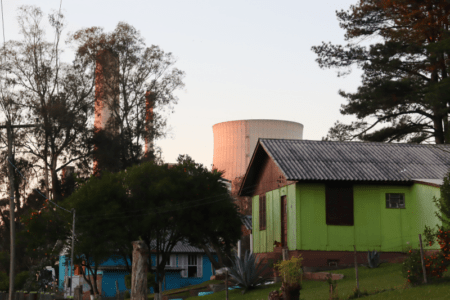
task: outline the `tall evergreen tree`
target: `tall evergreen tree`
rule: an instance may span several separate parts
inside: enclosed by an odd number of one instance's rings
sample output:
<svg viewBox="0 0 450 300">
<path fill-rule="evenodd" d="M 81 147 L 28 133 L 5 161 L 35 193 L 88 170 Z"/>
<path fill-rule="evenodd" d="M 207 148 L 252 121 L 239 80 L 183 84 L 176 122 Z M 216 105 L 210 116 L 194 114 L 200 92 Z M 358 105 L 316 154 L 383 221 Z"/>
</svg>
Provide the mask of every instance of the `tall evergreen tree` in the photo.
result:
<svg viewBox="0 0 450 300">
<path fill-rule="evenodd" d="M 448 124 L 450 97 L 449 63 L 450 45 L 449 33 L 450 1 L 436 0 L 361 0 L 355 5 L 351 6 L 349 10 L 336 12 L 341 27 L 346 31 L 345 38 L 349 43 L 344 46 L 323 43 L 311 49 L 318 55 L 317 62 L 321 68 L 339 68 L 338 76 L 348 74 L 350 66 L 355 65 L 363 69 L 362 84 L 355 93 L 338 92 L 349 102 L 342 106 L 340 112 L 344 115 L 354 115 L 359 120 L 348 125 L 337 122 L 330 130 L 326 139 L 337 140 L 348 140 L 359 139 L 365 141 L 378 141 L 382 142 L 401 141 L 416 143 L 432 140 L 437 144 L 450 143 L 450 133 Z M 359 45 L 359 41 L 375 38 L 382 41 L 366 47 Z"/>
</svg>

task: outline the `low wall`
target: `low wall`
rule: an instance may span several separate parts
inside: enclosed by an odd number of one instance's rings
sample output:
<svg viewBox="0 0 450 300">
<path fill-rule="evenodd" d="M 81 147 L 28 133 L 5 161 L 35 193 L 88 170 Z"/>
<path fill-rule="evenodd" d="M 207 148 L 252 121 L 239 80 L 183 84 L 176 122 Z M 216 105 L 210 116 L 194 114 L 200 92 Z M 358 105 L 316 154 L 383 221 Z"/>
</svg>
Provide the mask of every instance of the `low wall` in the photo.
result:
<svg viewBox="0 0 450 300">
<path fill-rule="evenodd" d="M 314 251 L 294 250 L 288 252 L 290 260 L 293 257 L 297 257 L 301 254 L 303 261 L 304 271 L 313 272 L 347 268 L 348 267 L 354 267 L 354 251 Z M 256 258 L 266 264 L 271 262 L 274 263 L 282 259 L 281 251 L 281 247 L 275 247 L 274 252 L 260 253 L 255 253 Z M 380 252 L 380 262 L 399 263 L 403 262 L 406 257 L 406 253 L 400 252 Z M 365 252 L 356 252 L 357 260 L 358 264 L 368 264 L 367 251 Z M 279 275 L 279 273 L 271 267 L 267 273 L 272 273 L 274 277 Z M 336 266 L 329 266 L 330 262 L 336 263 Z"/>
</svg>

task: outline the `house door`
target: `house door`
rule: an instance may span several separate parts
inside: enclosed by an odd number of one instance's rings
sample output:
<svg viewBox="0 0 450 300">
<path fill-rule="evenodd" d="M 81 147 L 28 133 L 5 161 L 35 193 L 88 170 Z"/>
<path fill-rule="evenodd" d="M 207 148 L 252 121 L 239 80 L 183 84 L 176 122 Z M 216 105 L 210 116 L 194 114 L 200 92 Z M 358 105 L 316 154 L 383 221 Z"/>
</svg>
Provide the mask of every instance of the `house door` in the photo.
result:
<svg viewBox="0 0 450 300">
<path fill-rule="evenodd" d="M 287 201 L 286 196 L 282 196 L 281 199 L 281 241 L 282 247 L 287 247 Z"/>
</svg>

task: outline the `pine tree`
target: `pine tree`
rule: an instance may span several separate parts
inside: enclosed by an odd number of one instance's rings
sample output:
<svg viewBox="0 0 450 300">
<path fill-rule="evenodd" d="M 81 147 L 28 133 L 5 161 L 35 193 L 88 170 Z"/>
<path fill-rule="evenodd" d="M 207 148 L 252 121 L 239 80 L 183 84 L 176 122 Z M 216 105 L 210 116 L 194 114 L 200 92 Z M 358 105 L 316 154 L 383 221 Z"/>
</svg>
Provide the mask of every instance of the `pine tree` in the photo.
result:
<svg viewBox="0 0 450 300">
<path fill-rule="evenodd" d="M 324 43 L 320 46 L 315 46 L 311 48 L 318 56 L 317 61 L 321 68 L 339 68 L 338 77 L 348 74 L 351 66 L 356 65 L 363 69 L 362 84 L 355 93 L 338 92 L 349 102 L 342 106 L 340 112 L 344 115 L 354 115 L 359 120 L 348 125 L 336 122 L 325 139 L 336 140 L 350 140 L 377 141 L 381 142 L 404 141 L 412 143 L 419 143 L 433 139 L 436 144 L 450 143 L 450 135 L 448 122 L 450 98 L 449 60 L 450 48 L 449 29 L 450 1 L 434 0 L 393 0 L 389 1 L 373 0 L 362 0 L 347 11 L 336 12 L 341 27 L 346 31 L 345 38 L 349 43 L 344 46 Z M 366 47 L 359 45 L 359 41 L 374 38 L 382 41 Z"/>
</svg>

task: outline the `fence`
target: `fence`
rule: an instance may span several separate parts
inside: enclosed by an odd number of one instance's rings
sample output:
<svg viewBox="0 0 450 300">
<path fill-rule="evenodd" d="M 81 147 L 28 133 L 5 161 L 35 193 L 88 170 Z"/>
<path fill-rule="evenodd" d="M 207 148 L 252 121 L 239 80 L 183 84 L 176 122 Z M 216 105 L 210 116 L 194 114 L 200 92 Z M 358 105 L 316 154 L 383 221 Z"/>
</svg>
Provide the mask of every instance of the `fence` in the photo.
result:
<svg viewBox="0 0 450 300">
<path fill-rule="evenodd" d="M 61 299 L 61 297 L 54 293 L 30 293 L 26 292 L 16 291 L 14 296 L 13 299 L 16 300 L 52 300 Z M 7 292 L 0 292 L 0 300 L 8 300 L 9 298 L 9 293 Z"/>
</svg>

